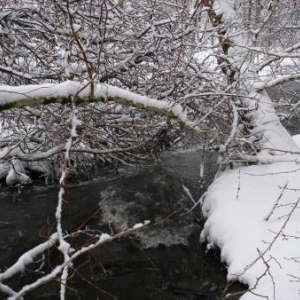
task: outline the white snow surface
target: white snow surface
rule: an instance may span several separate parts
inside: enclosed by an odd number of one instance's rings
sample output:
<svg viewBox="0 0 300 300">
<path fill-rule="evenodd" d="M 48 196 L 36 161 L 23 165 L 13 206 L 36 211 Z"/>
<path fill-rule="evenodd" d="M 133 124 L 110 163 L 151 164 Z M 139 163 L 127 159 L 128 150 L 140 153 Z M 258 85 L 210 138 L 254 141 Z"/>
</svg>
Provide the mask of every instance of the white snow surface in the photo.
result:
<svg viewBox="0 0 300 300">
<path fill-rule="evenodd" d="M 253 114 L 251 117 L 252 125 L 256 128 L 252 132 L 254 140 L 256 136 L 263 135 L 262 138 L 261 143 L 264 149 L 258 154 L 259 157 L 263 156 L 267 153 L 273 152 L 274 153 L 278 150 L 284 151 L 299 152 L 299 148 L 293 140 L 290 135 L 287 131 L 281 124 L 278 116 L 275 111 L 273 102 L 271 100 L 268 95 L 264 92 L 258 94 L 254 93 L 250 94 L 249 98 L 244 100 L 244 101 L 248 103 L 248 107 L 250 110 L 253 109 Z M 282 156 L 289 156 L 289 153 L 282 152 Z M 259 109 L 255 110 L 257 103 L 259 103 Z M 254 100 L 257 99 L 257 102 Z"/>
<path fill-rule="evenodd" d="M 300 273 L 300 164 L 296 162 L 278 162 L 270 164 L 245 167 L 223 172 L 210 187 L 204 199 L 202 210 L 207 219 L 201 235 L 202 241 L 206 240 L 209 248 L 217 246 L 221 249 L 221 258 L 228 266 L 228 280 L 237 280 L 248 285 L 250 290 L 242 296 L 240 300 L 270 299 L 275 300 L 299 300 L 300 290 L 299 280 Z M 295 136 L 294 141 L 299 142 L 300 136 Z"/>
<path fill-rule="evenodd" d="M 215 0 L 213 3 L 213 8 L 217 16 L 221 16 L 227 20 L 225 21 L 230 21 L 235 15 L 234 9 L 234 4 L 232 0 Z"/>
<path fill-rule="evenodd" d="M 30 184 L 31 182 L 31 180 L 29 176 L 25 174 L 25 170 L 22 164 L 18 159 L 14 158 L 13 158 L 11 162 L 11 166 L 6 177 L 6 182 L 8 185 L 23 184 Z"/>
<path fill-rule="evenodd" d="M 142 228 L 142 227 L 147 225 L 150 224 L 150 221 L 148 220 L 147 220 L 142 223 L 138 223 L 136 224 L 131 228 L 135 229 Z"/>
</svg>

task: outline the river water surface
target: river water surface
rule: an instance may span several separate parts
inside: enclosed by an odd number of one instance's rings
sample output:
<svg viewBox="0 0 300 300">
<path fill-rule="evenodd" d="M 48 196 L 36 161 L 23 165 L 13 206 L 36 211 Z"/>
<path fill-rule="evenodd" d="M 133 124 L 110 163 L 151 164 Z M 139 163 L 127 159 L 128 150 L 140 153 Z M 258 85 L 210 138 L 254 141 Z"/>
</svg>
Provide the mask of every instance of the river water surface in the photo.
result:
<svg viewBox="0 0 300 300">
<path fill-rule="evenodd" d="M 205 245 L 199 244 L 199 236 L 202 226 L 202 220 L 198 209 L 188 213 L 193 204 L 181 186 L 186 186 L 197 201 L 216 172 L 215 154 L 207 152 L 205 160 L 206 181 L 201 190 L 199 180 L 199 165 L 201 158 L 200 151 L 181 154 L 167 154 L 159 165 L 155 164 L 136 170 L 123 170 L 118 174 L 111 170 L 102 170 L 102 174 L 86 182 L 73 183 L 68 186 L 64 204 L 63 228 L 70 232 L 79 228 L 99 232 L 117 232 L 145 220 L 150 220 L 153 226 L 135 235 L 106 244 L 76 261 L 68 285 L 67 299 L 111 299 L 136 300 L 159 299 L 163 300 L 188 299 L 218 299 L 226 283 L 226 270 L 218 258 L 218 253 L 206 253 Z M 58 187 L 41 183 L 19 190 L 2 187 L 0 194 L 1 208 L 0 215 L 0 269 L 4 270 L 16 261 L 19 256 L 25 251 L 42 242 L 54 231 L 55 225 L 54 215 L 57 202 Z M 56 261 L 60 259 L 58 251 L 54 249 L 34 264 L 28 266 L 24 273 L 6 282 L 16 290 L 20 289 L 24 284 L 31 282 L 53 267 Z M 25 299 L 59 299 L 59 282 L 51 282 L 26 296 Z M 4 295 L 0 294 L 0 299 L 7 299 Z"/>
</svg>

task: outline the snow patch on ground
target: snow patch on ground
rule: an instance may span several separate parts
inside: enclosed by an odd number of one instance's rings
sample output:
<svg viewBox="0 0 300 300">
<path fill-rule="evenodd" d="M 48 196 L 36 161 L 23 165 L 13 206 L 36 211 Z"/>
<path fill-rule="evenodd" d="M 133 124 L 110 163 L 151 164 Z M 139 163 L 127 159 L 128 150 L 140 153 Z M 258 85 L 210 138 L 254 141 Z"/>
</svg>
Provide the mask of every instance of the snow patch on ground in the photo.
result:
<svg viewBox="0 0 300 300">
<path fill-rule="evenodd" d="M 218 246 L 221 250 L 221 258 L 228 266 L 228 280 L 237 280 L 248 285 L 250 290 L 239 299 L 246 300 L 261 299 L 262 295 L 265 299 L 287 300 L 299 299 L 300 287 L 299 283 L 300 273 L 300 192 L 300 164 L 295 162 L 287 163 L 276 163 L 265 165 L 250 166 L 224 172 L 210 187 L 204 200 L 202 211 L 207 219 L 201 235 L 201 239 L 208 242 L 208 248 Z M 299 142 L 300 136 L 296 136 L 294 141 Z"/>
</svg>

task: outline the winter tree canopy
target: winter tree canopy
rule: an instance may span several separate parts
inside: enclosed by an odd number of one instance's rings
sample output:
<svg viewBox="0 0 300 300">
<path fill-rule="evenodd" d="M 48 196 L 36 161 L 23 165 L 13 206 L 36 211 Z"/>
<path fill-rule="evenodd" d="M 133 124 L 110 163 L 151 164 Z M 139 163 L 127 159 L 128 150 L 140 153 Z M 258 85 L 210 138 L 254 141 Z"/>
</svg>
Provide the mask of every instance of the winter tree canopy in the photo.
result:
<svg viewBox="0 0 300 300">
<path fill-rule="evenodd" d="M 56 215 L 57 221 L 56 233 L 44 244 L 34 249 L 0 276 L 0 290 L 17 300 L 31 290 L 57 276 L 61 279 L 61 299 L 65 298 L 65 286 L 71 261 L 89 249 L 83 247 L 70 254 L 70 245 L 63 233 L 60 221 L 65 180 L 71 172 L 89 173 L 98 162 L 133 164 L 158 152 L 199 143 L 202 148 L 218 150 L 220 170 L 255 164 L 268 164 L 280 162 L 298 163 L 300 150 L 281 122 L 277 112 L 278 104 L 273 102 L 268 93 L 270 88 L 300 79 L 300 45 L 299 41 L 300 3 L 296 1 L 261 0 L 145 0 L 45 1 L 35 0 L 21 1 L 5 0 L 0 2 L 0 108 L 1 128 L 0 177 L 9 184 L 30 183 L 32 173 L 42 174 L 45 178 L 59 181 L 61 187 Z M 37 254 L 58 243 L 64 262 L 37 282 L 17 292 L 1 282 L 12 276 Z M 289 115 L 297 112 L 299 104 L 282 100 Z M 217 239 L 210 231 L 213 226 L 207 225 L 202 238 Z M 115 237 L 103 235 L 90 247 L 94 247 Z M 129 234 L 138 228 L 131 228 Z"/>
</svg>

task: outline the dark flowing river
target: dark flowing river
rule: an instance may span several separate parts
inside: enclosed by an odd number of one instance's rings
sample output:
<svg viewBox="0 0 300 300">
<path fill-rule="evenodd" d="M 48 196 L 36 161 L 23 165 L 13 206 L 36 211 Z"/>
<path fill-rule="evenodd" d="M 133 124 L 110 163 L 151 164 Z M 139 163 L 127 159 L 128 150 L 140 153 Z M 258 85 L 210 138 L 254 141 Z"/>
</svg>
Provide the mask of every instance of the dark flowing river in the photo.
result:
<svg viewBox="0 0 300 300">
<path fill-rule="evenodd" d="M 199 165 L 201 157 L 200 151 L 181 154 L 169 154 L 163 158 L 161 164 L 148 166 L 138 170 L 122 170 L 118 175 L 113 171 L 103 169 L 102 174 L 86 182 L 75 183 L 68 185 L 64 206 L 64 217 L 63 226 L 65 230 L 70 232 L 79 228 L 99 232 L 116 232 L 145 220 L 150 220 L 153 226 L 133 236 L 111 242 L 82 257 L 76 261 L 68 283 L 67 299 L 111 299 L 136 300 L 159 299 L 163 300 L 188 299 L 192 300 L 201 299 L 207 300 L 218 299 L 226 283 L 226 269 L 219 260 L 219 254 L 212 252 L 206 253 L 205 245 L 199 244 L 199 235 L 203 224 L 201 218 L 199 208 L 190 213 L 186 212 L 194 205 L 183 189 L 182 185 L 186 186 L 197 201 L 216 173 L 215 154 L 207 153 L 205 159 L 205 182 L 201 190 L 199 180 Z M 3 186 L 0 193 L 1 208 L 0 213 L 0 267 L 2 271 L 14 263 L 23 252 L 42 242 L 53 232 L 55 227 L 54 215 L 57 202 L 58 186 L 45 186 L 42 182 L 29 187 L 24 187 L 20 191 Z M 53 249 L 44 258 L 28 267 L 25 272 L 6 282 L 16 290 L 42 275 L 44 271 L 50 270 L 59 258 L 58 250 Z M 24 299 L 59 299 L 59 282 L 51 282 L 29 294 Z M 0 294 L 0 299 L 6 299 L 5 295 Z"/>
</svg>

